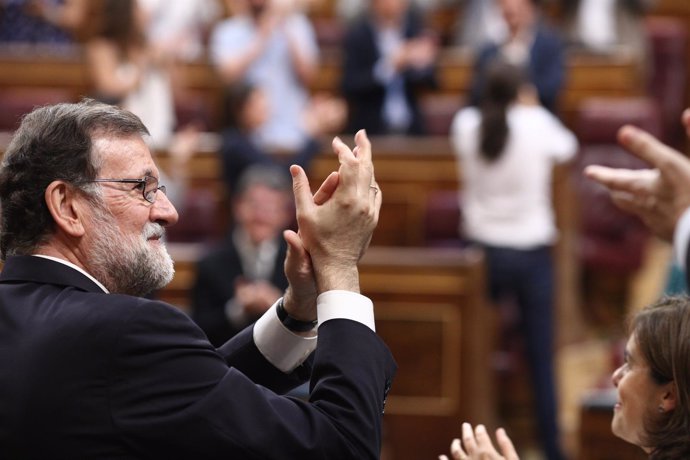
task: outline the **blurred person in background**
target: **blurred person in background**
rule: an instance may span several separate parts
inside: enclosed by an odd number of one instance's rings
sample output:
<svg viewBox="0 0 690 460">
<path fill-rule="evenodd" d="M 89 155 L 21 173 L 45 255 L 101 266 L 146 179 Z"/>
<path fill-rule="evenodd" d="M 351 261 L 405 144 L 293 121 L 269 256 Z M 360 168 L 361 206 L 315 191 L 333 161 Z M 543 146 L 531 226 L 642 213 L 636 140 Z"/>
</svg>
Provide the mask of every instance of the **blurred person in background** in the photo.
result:
<svg viewBox="0 0 690 460">
<path fill-rule="evenodd" d="M 318 49 L 314 29 L 308 18 L 300 10 L 301 3 L 288 0 L 226 0 L 227 9 L 233 12 L 232 16 L 216 25 L 211 35 L 210 57 L 224 85 L 233 85 L 244 81 L 263 89 L 271 103 L 268 119 L 258 128 L 256 137 L 262 148 L 284 150 L 298 150 L 308 135 L 301 117 L 309 102 L 308 87 L 316 76 L 318 60 Z"/>
<path fill-rule="evenodd" d="M 455 117 L 451 130 L 451 141 L 457 155 L 462 181 L 462 235 L 484 249 L 488 268 L 488 294 L 493 302 L 515 301 L 520 312 L 520 323 L 534 395 L 536 417 L 542 448 L 548 460 L 564 459 L 559 443 L 556 388 L 553 365 L 554 339 L 554 282 L 552 252 L 557 235 L 552 201 L 552 171 L 555 163 L 565 162 L 574 157 L 577 150 L 576 138 L 556 117 L 539 104 L 534 87 L 529 83 L 523 68 L 495 59 L 488 68 L 480 106 L 462 109 Z"/>
<path fill-rule="evenodd" d="M 644 17 L 656 4 L 658 0 L 560 0 L 564 25 L 566 29 L 568 40 L 572 45 L 584 48 L 598 53 L 610 53 L 620 50 L 630 53 L 644 72 L 642 76 L 648 72 L 650 45 L 644 25 Z"/>
<path fill-rule="evenodd" d="M 0 42 L 43 44 L 71 44 L 83 25 L 87 14 L 88 0 L 0 0 Z"/>
<path fill-rule="evenodd" d="M 136 0 L 93 0 L 97 14 L 97 24 L 94 34 L 86 44 L 86 56 L 96 98 L 104 102 L 117 105 L 137 115 L 148 128 L 150 133 L 149 144 L 154 150 L 165 149 L 171 156 L 170 166 L 162 178 L 168 185 L 168 196 L 180 208 L 184 207 L 186 187 L 186 165 L 197 146 L 199 135 L 198 129 L 192 125 L 181 127 L 176 133 L 173 56 L 164 49 L 151 46 L 145 34 L 143 13 Z"/>
<path fill-rule="evenodd" d="M 498 44 L 503 42 L 508 36 L 508 29 L 501 13 L 497 0 L 460 0 L 462 12 L 456 26 L 454 41 L 456 45 L 469 47 L 473 50 L 478 50 L 482 47 L 490 43 Z"/>
<path fill-rule="evenodd" d="M 536 88 L 540 103 L 552 112 L 556 113 L 559 96 L 564 83 L 565 67 L 562 42 L 557 32 L 546 24 L 541 18 L 539 0 L 497 0 L 508 31 L 508 37 L 501 43 L 488 43 L 479 50 L 475 63 L 469 97 L 469 105 L 477 106 L 480 102 L 482 86 L 486 80 L 487 69 L 492 61 L 499 58 L 525 69 L 531 82 Z"/>
<path fill-rule="evenodd" d="M 308 133 L 303 142 L 297 149 L 289 154 L 275 154 L 261 147 L 259 130 L 269 116 L 271 103 L 265 91 L 258 87 L 244 81 L 227 88 L 225 94 L 225 114 L 221 139 L 221 148 L 220 153 L 222 157 L 224 179 L 229 192 L 233 193 L 239 178 L 248 167 L 254 164 L 275 165 L 287 172 L 290 164 L 297 164 L 307 170 L 312 159 L 319 151 L 321 147 L 318 137 L 324 130 L 334 129 L 328 118 L 337 111 L 332 111 L 322 114 L 317 110 L 307 110 L 308 118 L 304 123 Z M 344 118 L 344 107 L 340 107 L 336 121 L 338 127 Z"/>
<path fill-rule="evenodd" d="M 107 103 L 115 104 L 136 114 L 149 129 L 153 147 L 168 145 L 175 127 L 175 118 L 170 56 L 150 46 L 145 34 L 142 11 L 135 0 L 95 0 L 99 6 L 98 27 L 93 36 L 86 45 L 86 57 L 94 88 L 96 98 Z"/>
<path fill-rule="evenodd" d="M 426 129 L 416 93 L 422 88 L 434 88 L 436 84 L 435 77 L 435 65 L 438 52 L 437 39 L 425 30 L 421 14 L 405 0 L 371 0 L 367 14 L 362 14 L 350 27 L 345 37 L 343 70 L 341 88 L 349 107 L 349 120 L 346 131 L 354 132 L 359 128 L 365 128 L 370 135 L 389 134 L 403 134 L 418 135 L 425 134 Z"/>
<path fill-rule="evenodd" d="M 206 45 L 210 31 L 218 20 L 220 20 L 222 11 L 220 0 L 185 0 L 181 1 L 153 0 L 138 0 L 143 11 L 146 33 L 148 40 L 153 46 L 162 50 L 171 55 L 177 60 L 184 62 L 197 61 L 206 57 Z"/>
<path fill-rule="evenodd" d="M 206 334 L 212 344 L 219 346 L 264 314 L 283 294 L 288 284 L 283 268 L 287 247 L 281 233 L 290 226 L 293 209 L 290 180 L 287 171 L 270 165 L 254 165 L 245 171 L 236 187 L 236 192 L 232 201 L 233 230 L 227 239 L 220 247 L 216 248 L 198 262 L 196 280 L 192 288 L 192 317 Z"/>
</svg>

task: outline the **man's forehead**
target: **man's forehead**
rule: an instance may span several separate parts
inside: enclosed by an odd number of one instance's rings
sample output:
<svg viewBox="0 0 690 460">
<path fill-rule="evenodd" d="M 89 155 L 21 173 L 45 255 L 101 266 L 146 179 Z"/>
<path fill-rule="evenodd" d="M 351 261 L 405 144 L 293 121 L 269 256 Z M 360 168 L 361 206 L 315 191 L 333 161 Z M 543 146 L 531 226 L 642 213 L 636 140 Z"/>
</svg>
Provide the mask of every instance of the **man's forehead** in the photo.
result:
<svg viewBox="0 0 690 460">
<path fill-rule="evenodd" d="M 134 135 L 122 136 L 103 135 L 94 137 L 93 142 L 93 150 L 100 164 L 100 170 L 101 174 L 107 173 L 123 175 L 134 175 L 131 177 L 138 177 L 147 174 L 152 174 L 157 171 L 149 148 L 141 136 L 135 133 Z"/>
</svg>

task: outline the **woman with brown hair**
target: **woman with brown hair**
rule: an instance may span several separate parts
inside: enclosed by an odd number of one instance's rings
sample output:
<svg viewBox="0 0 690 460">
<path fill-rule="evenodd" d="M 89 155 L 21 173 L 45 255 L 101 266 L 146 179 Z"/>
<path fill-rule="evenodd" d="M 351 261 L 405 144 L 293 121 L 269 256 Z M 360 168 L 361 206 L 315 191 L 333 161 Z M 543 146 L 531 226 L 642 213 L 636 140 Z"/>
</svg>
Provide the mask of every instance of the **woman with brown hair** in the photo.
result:
<svg viewBox="0 0 690 460">
<path fill-rule="evenodd" d="M 650 460 L 672 460 L 690 457 L 690 314 L 690 299 L 686 296 L 665 298 L 643 309 L 631 320 L 629 336 L 626 346 L 624 363 L 613 373 L 612 380 L 618 395 L 611 426 L 614 435 L 643 449 L 649 456 Z M 480 424 L 473 430 L 469 424 L 463 424 L 462 443 L 457 438 L 451 445 L 452 459 L 516 460 L 518 456 L 505 432 L 501 429 L 496 433 L 500 454 L 493 446 L 485 428 Z"/>
<path fill-rule="evenodd" d="M 116 104 L 140 117 L 151 133 L 151 144 L 156 147 L 164 145 L 169 141 L 175 126 L 171 60 L 165 53 L 158 52 L 148 44 L 144 32 L 142 15 L 135 0 L 92 0 L 97 2 L 95 9 L 98 13 L 98 20 L 92 37 L 86 44 L 86 57 L 94 88 L 96 98 L 104 102 Z"/>
</svg>

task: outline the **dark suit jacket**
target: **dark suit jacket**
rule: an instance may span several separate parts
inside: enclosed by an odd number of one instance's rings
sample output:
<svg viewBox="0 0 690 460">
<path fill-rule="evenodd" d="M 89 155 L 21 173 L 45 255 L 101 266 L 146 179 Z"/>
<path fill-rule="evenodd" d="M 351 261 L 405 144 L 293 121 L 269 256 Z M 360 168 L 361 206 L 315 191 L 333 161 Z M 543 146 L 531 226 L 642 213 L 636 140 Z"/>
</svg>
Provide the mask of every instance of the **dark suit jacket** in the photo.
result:
<svg viewBox="0 0 690 460">
<path fill-rule="evenodd" d="M 557 112 L 558 99 L 564 83 L 565 73 L 565 61 L 562 41 L 556 32 L 541 21 L 537 25 L 535 38 L 530 51 L 528 67 L 527 71 L 532 82 L 536 87 L 541 104 L 553 113 Z M 478 106 L 481 101 L 484 83 L 489 65 L 499 55 L 500 45 L 491 43 L 485 46 L 479 52 L 474 67 L 473 77 L 470 89 L 469 105 Z"/>
<path fill-rule="evenodd" d="M 368 15 L 362 15 L 347 32 L 344 43 L 344 61 L 341 88 L 348 103 L 349 109 L 347 132 L 353 133 L 360 129 L 366 129 L 369 135 L 387 134 L 388 130 L 382 114 L 385 97 L 385 87 L 374 77 L 374 66 L 381 56 L 376 39 L 376 33 Z M 434 66 L 419 70 L 409 70 L 403 73 L 405 96 L 412 113 L 412 121 L 407 133 L 416 135 L 425 134 L 426 130 L 416 93 L 421 87 L 433 88 L 436 84 Z M 403 36 L 407 39 L 421 35 L 423 25 L 421 16 L 414 9 L 410 9 L 406 16 Z"/>
<path fill-rule="evenodd" d="M 239 325 L 232 325 L 225 315 L 225 304 L 236 295 L 234 281 L 244 275 L 241 259 L 231 237 L 228 237 L 224 245 L 213 251 L 199 261 L 197 265 L 197 277 L 192 290 L 192 317 L 205 333 L 212 344 L 219 346 L 258 318 L 253 318 L 247 324 Z M 283 238 L 279 238 L 279 247 L 269 282 L 283 292 L 287 287 L 288 282 L 284 272 L 284 262 L 287 250 L 287 245 Z"/>
<path fill-rule="evenodd" d="M 396 365 L 382 341 L 368 327 L 349 320 L 332 320 L 322 324 L 313 362 L 310 403 L 274 394 L 297 385 L 308 370 L 305 366 L 286 376 L 267 362 L 254 344 L 250 328 L 217 350 L 209 344 L 201 330 L 184 314 L 166 303 L 117 294 L 105 294 L 84 275 L 58 262 L 29 256 L 9 257 L 0 276 L 0 459 L 254 459 L 379 458 L 382 404 Z"/>
</svg>

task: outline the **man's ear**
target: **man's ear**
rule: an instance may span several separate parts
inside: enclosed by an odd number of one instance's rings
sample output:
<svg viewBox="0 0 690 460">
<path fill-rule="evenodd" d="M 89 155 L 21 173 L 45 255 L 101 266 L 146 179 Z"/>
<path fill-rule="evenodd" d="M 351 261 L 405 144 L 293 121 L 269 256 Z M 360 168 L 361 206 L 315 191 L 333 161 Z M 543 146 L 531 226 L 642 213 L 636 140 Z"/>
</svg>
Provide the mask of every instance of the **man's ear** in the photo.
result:
<svg viewBox="0 0 690 460">
<path fill-rule="evenodd" d="M 86 201 L 80 196 L 78 191 L 74 187 L 63 181 L 57 180 L 50 183 L 46 189 L 44 194 L 44 198 L 49 211 L 58 229 L 67 234 L 74 237 L 78 237 L 83 236 L 85 232 L 84 220 L 84 213 Z"/>
</svg>

